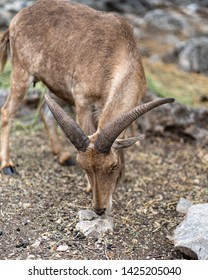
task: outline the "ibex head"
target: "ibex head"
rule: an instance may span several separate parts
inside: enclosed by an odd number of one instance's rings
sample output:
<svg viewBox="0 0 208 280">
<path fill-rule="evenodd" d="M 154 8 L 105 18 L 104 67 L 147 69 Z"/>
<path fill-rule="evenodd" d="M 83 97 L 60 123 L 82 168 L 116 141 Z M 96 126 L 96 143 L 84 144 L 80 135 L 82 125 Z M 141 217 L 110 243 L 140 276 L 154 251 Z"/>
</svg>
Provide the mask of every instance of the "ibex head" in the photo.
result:
<svg viewBox="0 0 208 280">
<path fill-rule="evenodd" d="M 166 98 L 152 101 L 134 108 L 118 117 L 112 122 L 106 125 L 103 129 L 88 137 L 77 123 L 48 95 L 46 95 L 46 102 L 55 118 L 66 135 L 78 151 L 77 157 L 77 161 L 81 168 L 86 171 L 88 179 L 92 189 L 93 195 L 93 209 L 97 214 L 102 215 L 107 208 L 111 207 L 111 203 L 112 195 L 121 180 L 122 174 L 122 169 L 124 164 L 121 149 L 129 147 L 144 136 L 135 137 L 124 139 L 118 139 L 118 136 L 134 121 L 142 115 L 150 110 L 163 104 L 173 102 L 174 98 Z"/>
</svg>

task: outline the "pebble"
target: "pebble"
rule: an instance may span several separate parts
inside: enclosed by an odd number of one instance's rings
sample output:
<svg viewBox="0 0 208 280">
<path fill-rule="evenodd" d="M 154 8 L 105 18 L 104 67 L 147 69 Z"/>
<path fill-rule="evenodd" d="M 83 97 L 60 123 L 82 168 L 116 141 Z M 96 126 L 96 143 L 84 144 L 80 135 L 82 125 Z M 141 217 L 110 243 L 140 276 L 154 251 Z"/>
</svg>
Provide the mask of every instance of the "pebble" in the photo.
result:
<svg viewBox="0 0 208 280">
<path fill-rule="evenodd" d="M 35 248 L 38 248 L 41 243 L 41 241 L 40 240 L 36 240 L 31 246 Z"/>
<path fill-rule="evenodd" d="M 59 245 L 56 250 L 58 252 L 63 252 L 67 251 L 69 247 L 67 246 L 69 245 Z"/>
<path fill-rule="evenodd" d="M 31 206 L 31 203 L 23 203 L 22 205 L 24 209 L 31 208 L 32 204 Z"/>
<path fill-rule="evenodd" d="M 113 224 L 111 220 L 107 215 L 99 216 L 94 213 L 94 211 L 88 210 L 82 210 L 78 212 L 79 221 L 76 226 L 76 230 L 84 234 L 84 236 L 89 237 L 95 238 L 99 238 L 105 233 L 109 232 L 113 232 Z"/>
<path fill-rule="evenodd" d="M 32 255 L 28 255 L 27 258 L 27 260 L 35 260 L 36 258 L 36 256 L 31 254 Z"/>
<path fill-rule="evenodd" d="M 81 210 L 78 212 L 78 216 L 79 220 L 92 220 L 96 218 L 100 218 L 99 217 L 94 211 L 88 210 Z"/>
</svg>

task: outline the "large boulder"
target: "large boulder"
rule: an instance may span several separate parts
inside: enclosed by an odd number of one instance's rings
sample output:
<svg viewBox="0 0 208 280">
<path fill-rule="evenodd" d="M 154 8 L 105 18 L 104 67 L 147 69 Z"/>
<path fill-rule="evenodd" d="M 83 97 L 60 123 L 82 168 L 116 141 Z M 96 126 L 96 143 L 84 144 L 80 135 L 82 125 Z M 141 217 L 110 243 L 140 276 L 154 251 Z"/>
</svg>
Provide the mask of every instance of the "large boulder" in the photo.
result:
<svg viewBox="0 0 208 280">
<path fill-rule="evenodd" d="M 141 133 L 148 135 L 162 135 L 170 137 L 176 139 L 182 138 L 191 142 L 195 142 L 203 146 L 208 146 L 208 109 L 204 108 L 198 109 L 193 109 L 179 103 L 175 102 L 174 103 L 161 106 L 155 109 L 150 112 L 139 118 L 137 122 Z M 154 93 L 148 92 L 142 101 L 145 103 L 158 98 Z"/>
<path fill-rule="evenodd" d="M 147 29 L 153 32 L 157 31 L 162 32 L 167 32 L 176 33 L 180 33 L 187 30 L 188 26 L 186 19 L 181 13 L 171 12 L 166 10 L 160 9 L 156 9 L 152 11 L 149 11 L 144 17 L 144 21 Z"/>
<path fill-rule="evenodd" d="M 207 75 L 208 75 L 208 36 L 201 36 L 203 37 L 198 37 L 192 38 L 186 41 L 178 43 L 170 52 L 160 57 L 164 62 L 171 63 L 176 63 L 178 64 L 180 68 L 187 72 L 192 72 L 201 73 Z"/>
<path fill-rule="evenodd" d="M 184 70 L 188 72 L 193 72 L 202 73 L 208 75 L 208 37 L 200 37 L 198 38 L 192 38 L 186 42 L 179 53 L 178 59 L 178 63 L 180 67 Z"/>
<path fill-rule="evenodd" d="M 14 17 L 16 13 L 17 13 L 24 8 L 33 4 L 34 0 L 0 0 L 0 28 L 4 29 L 8 27 L 12 18 Z"/>
<path fill-rule="evenodd" d="M 195 259 L 204 260 L 208 260 L 208 203 L 204 204 L 198 204 L 191 206 L 188 210 L 186 218 L 183 221 L 176 229 L 174 233 L 174 240 L 175 248 L 190 258 Z"/>
</svg>

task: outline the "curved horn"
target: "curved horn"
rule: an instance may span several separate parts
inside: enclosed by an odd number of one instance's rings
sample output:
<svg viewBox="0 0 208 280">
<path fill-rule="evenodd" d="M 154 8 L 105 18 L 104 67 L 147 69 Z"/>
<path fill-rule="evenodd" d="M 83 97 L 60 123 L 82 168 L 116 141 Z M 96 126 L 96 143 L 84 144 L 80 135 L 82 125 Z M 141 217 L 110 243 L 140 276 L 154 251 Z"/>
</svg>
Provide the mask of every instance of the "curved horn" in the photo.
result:
<svg viewBox="0 0 208 280">
<path fill-rule="evenodd" d="M 84 151 L 86 150 L 90 142 L 89 138 L 87 136 L 77 123 L 53 100 L 47 93 L 45 96 L 46 102 L 50 110 L 60 126 L 66 135 L 72 143 L 76 148 L 77 150 Z"/>
<path fill-rule="evenodd" d="M 118 117 L 112 122 L 108 124 L 101 130 L 95 143 L 95 146 L 97 150 L 103 153 L 108 153 L 110 150 L 113 144 L 116 139 L 121 133 L 124 130 L 134 121 L 141 116 L 154 108 L 164 104 L 174 102 L 175 98 L 164 98 L 162 99 L 158 99 L 136 107 Z"/>
</svg>

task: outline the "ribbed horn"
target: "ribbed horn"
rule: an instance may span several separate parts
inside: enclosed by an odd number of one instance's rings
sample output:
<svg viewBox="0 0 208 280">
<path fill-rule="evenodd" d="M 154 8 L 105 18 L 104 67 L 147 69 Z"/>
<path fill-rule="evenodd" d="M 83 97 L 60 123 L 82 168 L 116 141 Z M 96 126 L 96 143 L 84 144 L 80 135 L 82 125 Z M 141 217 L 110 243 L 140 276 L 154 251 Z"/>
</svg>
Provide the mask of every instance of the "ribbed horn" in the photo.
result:
<svg viewBox="0 0 208 280">
<path fill-rule="evenodd" d="M 113 144 L 116 139 L 122 132 L 124 130 L 134 121 L 141 116 L 147 112 L 161 105 L 168 103 L 174 102 L 176 100 L 173 98 L 162 98 L 164 99 L 160 99 L 149 102 L 145 104 L 143 104 L 132 109 L 130 111 L 123 114 L 117 118 L 112 122 L 108 124 L 101 130 L 95 143 L 95 148 L 99 151 L 103 153 L 108 153 L 110 150 Z"/>
<path fill-rule="evenodd" d="M 85 151 L 89 145 L 90 141 L 88 137 L 80 127 L 63 109 L 47 94 L 45 96 L 46 102 L 50 110 L 60 126 L 68 138 L 76 148 L 77 150 L 81 151 Z"/>
</svg>

